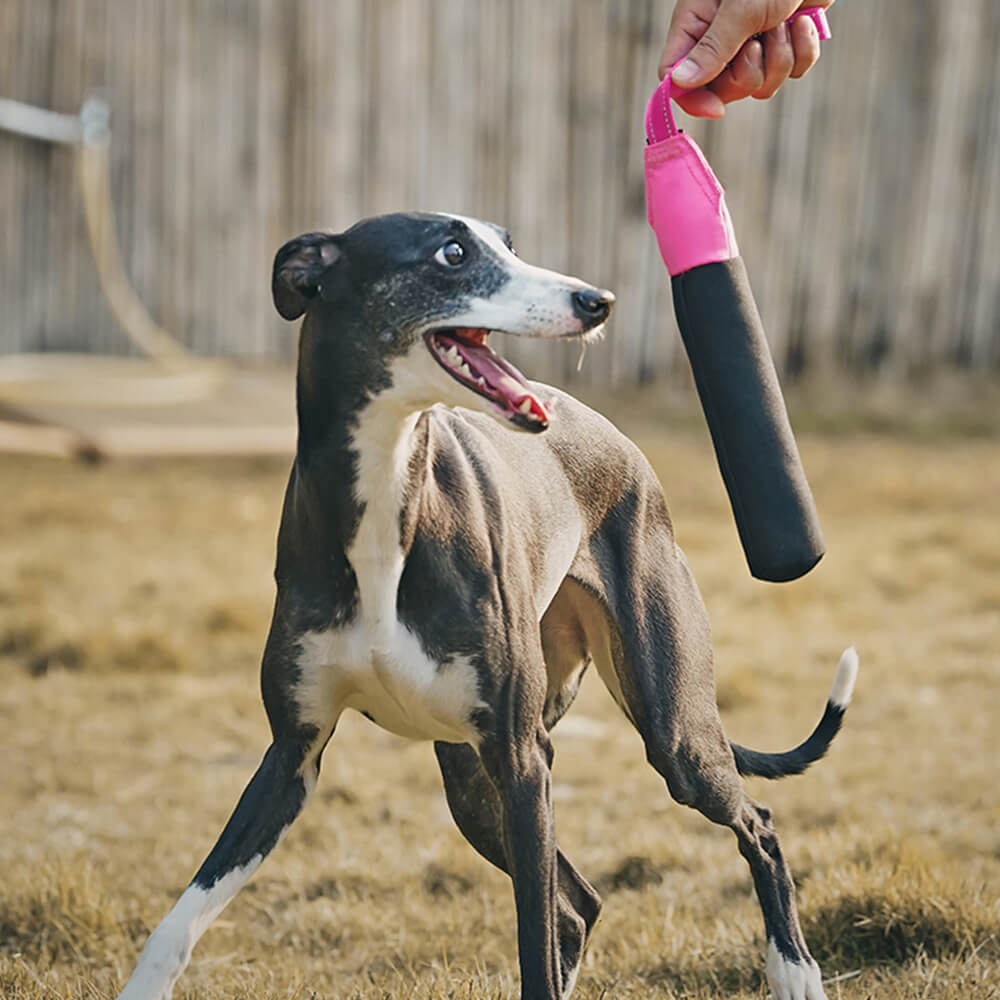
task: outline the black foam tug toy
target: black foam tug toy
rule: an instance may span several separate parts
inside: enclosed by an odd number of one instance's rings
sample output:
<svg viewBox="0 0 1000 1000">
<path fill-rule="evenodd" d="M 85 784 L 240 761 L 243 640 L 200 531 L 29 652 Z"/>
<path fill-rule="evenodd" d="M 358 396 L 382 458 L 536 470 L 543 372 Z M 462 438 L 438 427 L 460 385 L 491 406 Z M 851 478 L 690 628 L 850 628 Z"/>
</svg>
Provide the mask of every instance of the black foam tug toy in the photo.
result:
<svg viewBox="0 0 1000 1000">
<path fill-rule="evenodd" d="M 825 546 L 813 498 L 806 479 L 759 314 L 736 241 L 723 190 L 698 145 L 676 127 L 670 105 L 671 97 L 682 92 L 668 74 L 649 102 L 646 118 L 645 174 L 648 218 L 671 278 L 675 313 L 751 574 L 764 581 L 783 582 L 802 577 L 823 557 Z M 793 15 L 811 17 L 822 40 L 831 37 L 823 9 L 809 7 Z"/>
</svg>

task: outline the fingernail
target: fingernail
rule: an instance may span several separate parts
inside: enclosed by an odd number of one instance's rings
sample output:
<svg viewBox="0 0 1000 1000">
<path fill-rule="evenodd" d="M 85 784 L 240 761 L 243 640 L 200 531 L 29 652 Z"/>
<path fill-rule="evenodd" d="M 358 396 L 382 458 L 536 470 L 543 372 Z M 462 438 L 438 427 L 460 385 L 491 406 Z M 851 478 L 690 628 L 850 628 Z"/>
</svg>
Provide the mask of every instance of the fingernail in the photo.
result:
<svg viewBox="0 0 1000 1000">
<path fill-rule="evenodd" d="M 682 61 L 672 72 L 671 77 L 675 82 L 682 86 L 695 80 L 700 71 L 700 67 L 692 59 L 688 58 Z"/>
</svg>

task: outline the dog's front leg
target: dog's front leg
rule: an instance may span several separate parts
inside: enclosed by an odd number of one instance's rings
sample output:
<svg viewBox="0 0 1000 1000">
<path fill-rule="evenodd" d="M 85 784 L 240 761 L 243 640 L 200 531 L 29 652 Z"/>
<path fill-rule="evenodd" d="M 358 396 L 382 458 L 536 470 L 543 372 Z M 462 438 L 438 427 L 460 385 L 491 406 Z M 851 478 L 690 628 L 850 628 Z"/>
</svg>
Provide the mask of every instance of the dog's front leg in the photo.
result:
<svg viewBox="0 0 1000 1000">
<path fill-rule="evenodd" d="M 194 945 L 206 929 L 243 886 L 299 815 L 316 785 L 322 752 L 336 724 L 341 706 L 336 697 L 308 703 L 312 710 L 305 714 L 297 684 L 301 675 L 296 655 L 299 648 L 284 616 L 276 614 L 262 663 L 262 690 L 272 730 L 272 742 L 216 843 L 184 893 L 148 939 L 134 971 L 118 1000 L 168 1000 L 175 982 L 188 963 Z"/>
<path fill-rule="evenodd" d="M 184 893 L 148 939 L 134 971 L 119 996 L 119 1000 L 168 1000 L 178 977 L 189 962 L 192 949 L 203 932 L 253 874 L 302 809 L 317 780 L 320 749 L 315 740 L 282 739 L 272 743 L 214 847 Z"/>
<path fill-rule="evenodd" d="M 481 759 L 504 805 L 504 844 L 514 888 L 517 919 L 522 1000 L 559 1000 L 562 994 L 558 956 L 556 847 L 551 794 L 551 745 L 541 721 L 541 698 L 535 714 L 525 692 L 508 692 L 511 702 L 521 702 L 510 713 L 523 725 L 499 725 L 496 734 L 484 740 L 480 747 Z"/>
</svg>

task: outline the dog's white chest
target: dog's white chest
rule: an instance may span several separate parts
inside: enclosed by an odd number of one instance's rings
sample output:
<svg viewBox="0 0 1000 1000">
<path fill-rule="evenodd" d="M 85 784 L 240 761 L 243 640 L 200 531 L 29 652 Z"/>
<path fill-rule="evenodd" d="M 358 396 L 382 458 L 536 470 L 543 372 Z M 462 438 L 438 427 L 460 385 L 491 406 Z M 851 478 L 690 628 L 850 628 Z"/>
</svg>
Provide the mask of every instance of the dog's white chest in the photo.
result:
<svg viewBox="0 0 1000 1000">
<path fill-rule="evenodd" d="M 455 742 L 476 742 L 477 736 L 471 717 L 480 705 L 475 668 L 461 656 L 442 665 L 426 656 L 418 639 L 398 621 L 374 631 L 362 620 L 345 627 L 307 633 L 300 640 L 300 678 L 297 694 L 304 721 L 314 718 L 317 722 L 344 708 L 356 709 L 383 728 L 406 738 Z"/>
<path fill-rule="evenodd" d="M 410 432 L 419 414 L 405 420 L 390 448 L 378 447 L 388 436 L 375 420 L 361 421 L 356 437 L 360 452 L 358 494 L 365 499 L 365 509 L 355 537 L 346 554 L 357 579 L 359 602 L 357 617 L 346 626 L 310 632 L 300 638 L 298 699 L 302 720 L 320 722 L 344 708 L 352 708 L 368 716 L 381 727 L 408 738 L 475 743 L 477 736 L 471 717 L 481 704 L 475 668 L 464 657 L 456 656 L 441 664 L 427 656 L 417 636 L 399 621 L 396 609 L 398 588 L 404 562 L 400 546 L 400 514 Z"/>
</svg>

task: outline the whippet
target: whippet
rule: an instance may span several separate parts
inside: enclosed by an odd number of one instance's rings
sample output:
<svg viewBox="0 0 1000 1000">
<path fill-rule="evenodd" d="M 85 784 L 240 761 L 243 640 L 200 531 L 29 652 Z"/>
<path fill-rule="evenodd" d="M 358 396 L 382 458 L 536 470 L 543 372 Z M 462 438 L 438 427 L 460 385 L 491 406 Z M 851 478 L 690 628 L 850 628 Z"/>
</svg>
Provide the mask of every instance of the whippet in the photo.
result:
<svg viewBox="0 0 1000 1000">
<path fill-rule="evenodd" d="M 463 834 L 480 854 L 513 878 L 523 999 L 553 1000 L 570 996 L 602 899 L 555 845 L 550 777 L 550 732 L 572 701 L 590 662 L 645 743 L 647 757 L 676 799 L 733 830 L 752 874 L 767 933 L 767 977 L 777 1000 L 821 1000 L 825 991 L 798 924 L 792 881 L 767 810 L 744 794 L 740 774 L 778 777 L 799 772 L 823 755 L 840 726 L 858 668 L 853 649 L 842 656 L 822 720 L 806 742 L 784 754 L 763 754 L 728 742 L 717 711 L 708 618 L 685 557 L 676 544 L 661 486 L 638 448 L 601 416 L 556 388 L 529 381 L 486 344 L 491 332 L 546 338 L 594 337 L 612 310 L 613 294 L 519 260 L 502 228 L 444 214 L 397 214 L 362 221 L 342 234 L 312 233 L 291 240 L 275 256 L 272 289 L 277 310 L 288 321 L 303 316 L 297 377 L 298 440 L 277 541 L 275 610 L 263 657 L 261 687 L 273 740 L 215 846 L 178 902 L 149 938 L 121 1000 L 166 1000 L 197 940 L 287 831 L 317 784 L 321 756 L 343 710 L 352 708 L 393 733 L 434 742 L 450 809 Z"/>
</svg>

